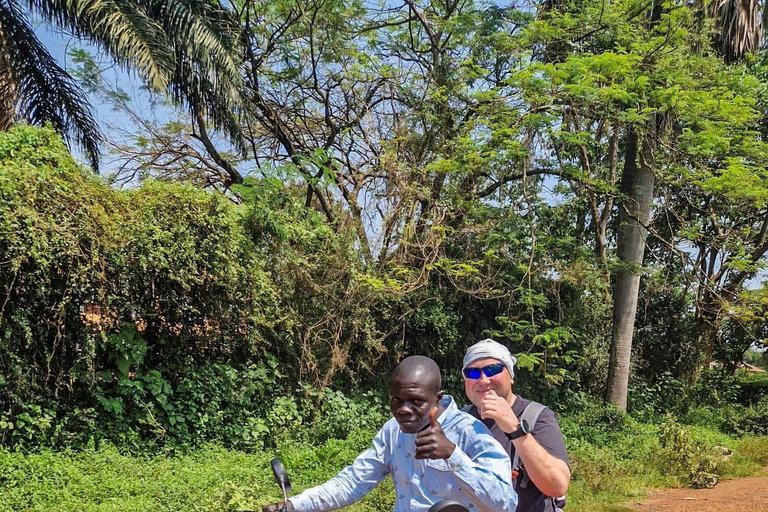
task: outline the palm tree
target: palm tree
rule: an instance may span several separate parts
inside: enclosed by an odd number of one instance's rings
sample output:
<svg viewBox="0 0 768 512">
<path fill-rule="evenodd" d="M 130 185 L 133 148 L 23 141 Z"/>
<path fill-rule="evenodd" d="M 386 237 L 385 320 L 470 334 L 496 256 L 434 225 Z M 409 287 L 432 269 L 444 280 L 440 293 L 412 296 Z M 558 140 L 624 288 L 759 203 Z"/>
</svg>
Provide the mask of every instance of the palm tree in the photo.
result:
<svg viewBox="0 0 768 512">
<path fill-rule="evenodd" d="M 756 0 L 715 0 L 709 6 L 709 15 L 715 22 L 713 37 L 713 44 L 715 48 L 727 63 L 732 63 L 741 59 L 745 54 L 754 52 L 759 49 L 763 38 L 763 27 L 760 2 Z"/>
<path fill-rule="evenodd" d="M 105 50 L 120 65 L 135 72 L 155 90 L 169 93 L 176 102 L 186 106 L 197 116 L 205 116 L 235 140 L 239 141 L 239 130 L 233 113 L 238 100 L 239 58 L 236 50 L 238 39 L 238 20 L 233 14 L 217 4 L 203 0 L 30 0 L 26 7 L 45 21 Z M 86 151 L 94 168 L 98 169 L 99 143 L 101 135 L 86 97 L 66 71 L 62 69 L 36 37 L 18 0 L 0 0 L 0 129 L 6 129 L 10 124 L 22 120 L 35 124 L 49 122 L 70 142 L 75 141 Z"/>
</svg>

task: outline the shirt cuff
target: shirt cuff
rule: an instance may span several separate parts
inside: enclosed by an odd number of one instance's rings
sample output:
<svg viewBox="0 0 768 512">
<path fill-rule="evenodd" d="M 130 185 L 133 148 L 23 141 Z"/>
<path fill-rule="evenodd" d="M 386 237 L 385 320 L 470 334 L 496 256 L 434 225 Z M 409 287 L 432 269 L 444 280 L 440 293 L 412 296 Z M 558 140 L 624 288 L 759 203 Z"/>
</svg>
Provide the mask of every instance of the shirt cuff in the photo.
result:
<svg viewBox="0 0 768 512">
<path fill-rule="evenodd" d="M 445 460 L 451 471 L 455 472 L 462 468 L 467 467 L 473 463 L 469 456 L 460 449 L 458 445 L 456 445 L 455 449 L 449 458 Z"/>
</svg>

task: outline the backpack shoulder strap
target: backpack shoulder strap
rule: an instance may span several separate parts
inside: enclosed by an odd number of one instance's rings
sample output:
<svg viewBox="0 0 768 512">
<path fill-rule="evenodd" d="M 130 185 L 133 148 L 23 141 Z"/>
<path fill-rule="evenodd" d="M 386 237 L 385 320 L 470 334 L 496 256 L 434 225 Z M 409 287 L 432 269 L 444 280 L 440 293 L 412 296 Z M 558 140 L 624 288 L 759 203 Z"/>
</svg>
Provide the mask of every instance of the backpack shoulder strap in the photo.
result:
<svg viewBox="0 0 768 512">
<path fill-rule="evenodd" d="M 544 405 L 537 402 L 531 401 L 524 410 L 519 419 L 522 423 L 524 419 L 527 423 L 530 431 L 533 431 L 537 420 L 539 416 L 545 407 Z M 512 464 L 513 470 L 519 467 L 519 455 L 516 449 Z"/>
</svg>

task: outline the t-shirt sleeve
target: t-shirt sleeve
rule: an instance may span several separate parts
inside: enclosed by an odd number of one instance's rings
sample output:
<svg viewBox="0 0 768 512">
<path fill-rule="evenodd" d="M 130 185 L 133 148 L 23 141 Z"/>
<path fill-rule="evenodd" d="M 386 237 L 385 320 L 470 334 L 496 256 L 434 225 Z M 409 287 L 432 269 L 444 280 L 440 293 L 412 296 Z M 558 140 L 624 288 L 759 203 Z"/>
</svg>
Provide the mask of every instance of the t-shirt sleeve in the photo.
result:
<svg viewBox="0 0 768 512">
<path fill-rule="evenodd" d="M 554 412 L 550 409 L 545 407 L 540 414 L 534 426 L 532 434 L 541 446 L 549 453 L 555 457 L 565 461 L 570 467 L 570 463 L 563 436 Z"/>
</svg>

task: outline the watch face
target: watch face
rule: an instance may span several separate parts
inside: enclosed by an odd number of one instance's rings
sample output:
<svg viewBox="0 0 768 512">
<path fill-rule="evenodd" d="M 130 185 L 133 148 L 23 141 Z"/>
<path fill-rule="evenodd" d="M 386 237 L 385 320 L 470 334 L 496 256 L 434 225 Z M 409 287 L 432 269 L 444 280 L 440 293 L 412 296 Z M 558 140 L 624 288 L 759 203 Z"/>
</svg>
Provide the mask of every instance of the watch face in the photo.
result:
<svg viewBox="0 0 768 512">
<path fill-rule="evenodd" d="M 528 434 L 530 431 L 529 432 L 529 427 L 527 421 L 528 420 L 523 419 L 520 424 L 520 428 L 524 434 Z"/>
</svg>

